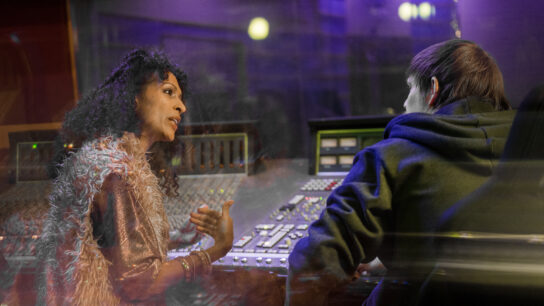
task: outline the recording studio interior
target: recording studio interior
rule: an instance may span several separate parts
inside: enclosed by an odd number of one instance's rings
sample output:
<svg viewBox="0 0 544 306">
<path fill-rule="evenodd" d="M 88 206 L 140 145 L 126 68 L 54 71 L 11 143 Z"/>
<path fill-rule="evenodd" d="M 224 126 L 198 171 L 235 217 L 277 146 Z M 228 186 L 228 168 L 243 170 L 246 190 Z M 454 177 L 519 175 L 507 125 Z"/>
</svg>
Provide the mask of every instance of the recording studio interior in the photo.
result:
<svg viewBox="0 0 544 306">
<path fill-rule="evenodd" d="M 400 288 L 383 294 L 402 297 L 405 289 L 412 295 L 397 305 L 435 305 L 436 300 L 465 301 L 465 305 L 488 305 L 491 296 L 533 305 L 544 303 L 544 263 L 540 257 L 544 244 L 544 206 L 544 154 L 535 144 L 543 134 L 519 132 L 538 125 L 540 107 L 532 108 L 534 98 L 544 105 L 543 95 L 531 91 L 544 83 L 544 2 L 532 0 L 183 0 L 84 0 L 6 1 L 0 7 L 0 304 L 31 305 L 45 301 L 39 278 L 51 277 L 43 260 L 46 236 L 62 245 L 64 237 L 46 235 L 56 223 L 48 221 L 60 207 L 59 190 L 71 190 L 62 171 L 89 147 L 80 142 L 64 140 L 61 135 L 81 135 L 89 131 L 68 131 L 68 113 L 81 103 L 95 99 L 129 65 L 127 54 L 139 49 L 165 57 L 187 77 L 183 80 L 173 71 L 155 72 L 152 78 L 165 85 L 175 73 L 183 105 L 174 121 L 173 139 L 155 142 L 144 155 L 158 185 L 171 178 L 174 184 L 161 192 L 160 205 L 170 238 L 179 242 L 159 259 L 157 265 L 171 263 L 186 275 L 162 290 L 152 302 L 143 297 L 124 300 L 128 294 L 113 281 L 116 261 L 106 256 L 116 302 L 177 305 L 314 305 L 312 292 L 325 292 L 319 280 L 301 293 L 295 283 L 314 268 L 318 273 L 343 271 L 319 303 L 330 305 L 389 305 L 374 295 L 384 283 Z M 430 111 L 412 124 L 408 103 L 413 91 L 414 61 L 430 47 L 442 42 L 467 40 L 495 60 L 508 107 L 479 115 L 443 114 L 451 108 L 429 104 Z M 191 214 L 205 206 L 225 217 L 225 203 L 231 200 L 232 246 L 214 261 L 213 251 L 219 240 L 198 231 Z M 485 133 L 483 144 L 499 152 L 484 166 L 467 162 L 479 158 L 479 142 L 463 142 L 471 151 L 459 156 L 448 139 L 473 135 L 468 124 Z M 434 69 L 422 99 L 449 90 L 450 79 L 440 77 Z M 77 224 L 89 222 L 96 252 L 103 250 L 95 223 L 95 203 Z M 520 156 L 513 146 L 526 149 L 532 144 L 538 154 Z M 200 277 L 196 259 L 208 264 L 211 272 Z M 96 180 L 82 183 L 84 174 L 74 174 L 73 190 Z M 60 295 L 51 296 L 47 284 L 46 304 L 55 304 Z M 60 149 L 68 156 L 62 165 L 56 157 Z M 484 199 L 481 187 L 496 190 Z M 413 225 L 426 218 L 434 220 L 420 227 Z M 453 59 L 455 52 L 447 60 L 469 63 L 467 58 Z M 458 129 L 441 138 L 432 133 L 449 133 L 455 125 Z M 155 272 L 145 290 L 163 272 Z M 441 120 L 439 126 L 429 123 L 435 116 Z M 502 124 L 484 128 L 492 119 Z M 93 109 L 81 118 L 97 116 Z M 66 218 L 73 209 L 67 203 Z M 429 146 L 424 156 L 416 153 Z M 65 305 L 75 301 L 66 296 Z M 115 123 L 126 118 L 109 118 Z"/>
</svg>

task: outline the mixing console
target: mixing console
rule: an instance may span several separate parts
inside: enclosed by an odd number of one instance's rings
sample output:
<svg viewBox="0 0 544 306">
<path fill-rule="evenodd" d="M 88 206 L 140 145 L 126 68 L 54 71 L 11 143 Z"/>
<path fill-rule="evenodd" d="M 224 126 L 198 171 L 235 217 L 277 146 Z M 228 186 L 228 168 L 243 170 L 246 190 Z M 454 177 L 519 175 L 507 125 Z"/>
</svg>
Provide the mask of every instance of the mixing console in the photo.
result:
<svg viewBox="0 0 544 306">
<path fill-rule="evenodd" d="M 34 182 L 22 182 L 10 188 L 0 196 L 0 251 L 4 257 L 10 259 L 15 258 L 32 260 L 35 255 L 35 247 L 37 240 L 40 236 L 44 218 L 49 208 L 49 205 L 47 196 L 52 184 L 48 181 L 36 181 Z"/>
<path fill-rule="evenodd" d="M 184 240 L 188 243 L 195 242 L 196 237 L 193 224 L 189 223 L 190 213 L 195 211 L 201 206 L 205 204 L 215 210 L 220 211 L 224 202 L 231 200 L 238 189 L 241 181 L 247 176 L 244 174 L 230 174 L 226 175 L 213 175 L 183 176 L 176 178 L 179 186 L 178 191 L 179 196 L 175 197 L 166 197 L 164 203 L 166 214 L 171 227 L 171 236 L 184 234 Z M 209 237 L 205 236 L 202 240 L 197 242 L 192 248 L 209 245 L 211 242 Z"/>
<path fill-rule="evenodd" d="M 280 273 L 286 273 L 288 266 L 287 259 L 295 244 L 303 237 L 307 236 L 307 230 L 312 221 L 317 220 L 326 204 L 326 199 L 330 192 L 342 184 L 344 178 L 338 177 L 314 178 L 310 179 L 300 186 L 298 191 L 283 203 L 279 203 L 276 209 L 260 220 L 251 229 L 235 239 L 232 250 L 226 256 L 215 263 L 216 267 L 226 269 L 238 267 L 255 267 L 270 270 L 274 270 Z M 194 245 L 186 248 L 182 248 L 170 253 L 169 257 L 184 256 L 200 246 Z"/>
</svg>

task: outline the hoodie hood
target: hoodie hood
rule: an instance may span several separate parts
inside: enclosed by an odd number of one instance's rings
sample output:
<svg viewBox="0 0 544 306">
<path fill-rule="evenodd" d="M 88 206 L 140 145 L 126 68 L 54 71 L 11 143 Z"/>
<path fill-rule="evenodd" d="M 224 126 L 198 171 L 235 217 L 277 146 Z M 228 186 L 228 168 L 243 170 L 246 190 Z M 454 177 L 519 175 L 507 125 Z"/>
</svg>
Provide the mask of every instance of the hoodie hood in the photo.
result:
<svg viewBox="0 0 544 306">
<path fill-rule="evenodd" d="M 512 121 L 515 115 L 515 111 L 495 111 L 490 103 L 472 97 L 452 103 L 443 107 L 434 114 L 418 113 L 405 114 L 395 118 L 387 125 L 384 136 L 385 139 L 404 139 L 428 148 L 449 159 L 457 161 L 475 162 L 485 160 L 497 160 L 503 151 Z"/>
</svg>

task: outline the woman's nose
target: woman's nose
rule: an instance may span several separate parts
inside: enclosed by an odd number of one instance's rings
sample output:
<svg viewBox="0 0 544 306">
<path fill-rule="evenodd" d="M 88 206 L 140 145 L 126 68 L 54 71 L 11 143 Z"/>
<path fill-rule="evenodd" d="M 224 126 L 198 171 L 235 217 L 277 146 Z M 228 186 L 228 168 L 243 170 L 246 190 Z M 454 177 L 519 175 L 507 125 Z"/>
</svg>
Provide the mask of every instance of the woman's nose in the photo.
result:
<svg viewBox="0 0 544 306">
<path fill-rule="evenodd" d="M 180 115 L 186 112 L 187 109 L 184 103 L 182 102 L 184 101 L 180 101 L 175 107 L 175 108 L 179 113 Z"/>
</svg>

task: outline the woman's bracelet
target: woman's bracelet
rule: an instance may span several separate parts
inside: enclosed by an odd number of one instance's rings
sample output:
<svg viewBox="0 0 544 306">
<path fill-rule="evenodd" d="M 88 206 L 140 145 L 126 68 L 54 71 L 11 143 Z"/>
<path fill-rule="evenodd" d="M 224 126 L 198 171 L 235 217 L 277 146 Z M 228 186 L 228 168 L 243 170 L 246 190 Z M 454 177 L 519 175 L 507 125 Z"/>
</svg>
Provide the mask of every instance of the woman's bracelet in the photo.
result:
<svg viewBox="0 0 544 306">
<path fill-rule="evenodd" d="M 208 252 L 204 251 L 202 251 L 206 256 L 208 260 L 208 264 L 210 265 L 210 270 L 211 272 L 211 267 L 212 261 L 211 263 L 211 258 Z"/>
<path fill-rule="evenodd" d="M 177 257 L 176 259 L 181 265 L 184 270 L 184 275 L 185 279 L 187 282 L 190 281 L 191 275 L 191 269 L 189 265 L 185 259 L 183 258 L 185 257 Z"/>
<path fill-rule="evenodd" d="M 207 252 L 203 251 L 192 251 L 189 256 L 183 257 L 178 257 L 174 259 L 179 262 L 182 267 L 184 271 L 185 280 L 188 282 L 192 281 L 196 279 L 196 272 L 197 266 L 194 260 L 194 255 L 198 258 L 201 263 L 201 267 L 202 274 L 210 274 L 212 271 L 211 261 L 210 256 Z"/>
<path fill-rule="evenodd" d="M 194 260 L 192 256 L 188 255 L 190 256 L 185 257 L 190 259 L 193 266 L 192 276 L 191 277 L 191 281 L 194 281 L 196 278 L 196 273 L 197 265 L 196 265 Z"/>
<path fill-rule="evenodd" d="M 200 260 L 202 264 L 202 268 L 203 274 L 210 274 L 212 270 L 210 257 L 209 256 L 206 251 L 194 251 L 189 254 L 194 255 L 196 255 Z"/>
</svg>

